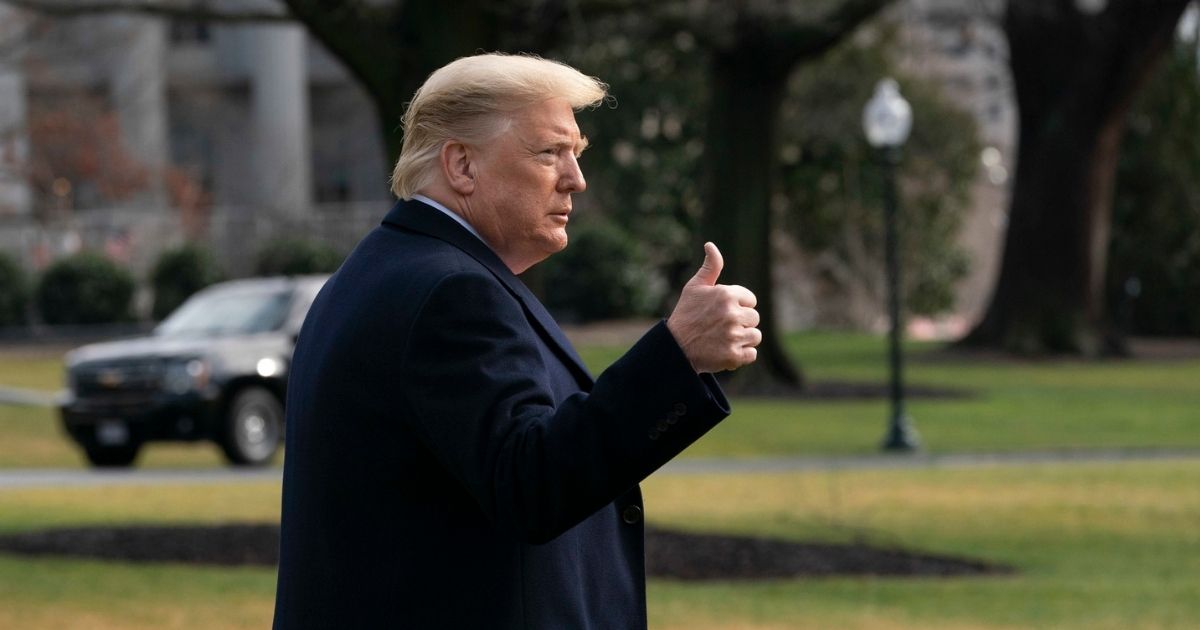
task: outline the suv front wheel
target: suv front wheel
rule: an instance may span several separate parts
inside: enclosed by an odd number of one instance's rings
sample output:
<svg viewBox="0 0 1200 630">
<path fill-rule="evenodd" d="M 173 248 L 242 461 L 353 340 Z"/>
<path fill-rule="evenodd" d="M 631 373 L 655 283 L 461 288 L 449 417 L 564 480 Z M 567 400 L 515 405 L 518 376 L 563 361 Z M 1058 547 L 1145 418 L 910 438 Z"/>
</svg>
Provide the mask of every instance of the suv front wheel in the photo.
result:
<svg viewBox="0 0 1200 630">
<path fill-rule="evenodd" d="M 234 465 L 258 466 L 267 464 L 279 449 L 283 431 L 283 411 L 281 403 L 270 391 L 262 387 L 252 386 L 241 390 L 236 394 L 229 406 L 220 445 L 227 459 Z"/>
</svg>

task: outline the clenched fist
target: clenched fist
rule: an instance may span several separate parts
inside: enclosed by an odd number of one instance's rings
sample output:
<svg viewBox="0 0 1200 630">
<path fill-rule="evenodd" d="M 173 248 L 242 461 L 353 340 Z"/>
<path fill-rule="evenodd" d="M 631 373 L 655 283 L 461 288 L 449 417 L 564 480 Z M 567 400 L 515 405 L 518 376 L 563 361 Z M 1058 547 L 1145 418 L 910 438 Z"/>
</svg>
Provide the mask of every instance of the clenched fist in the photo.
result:
<svg viewBox="0 0 1200 630">
<path fill-rule="evenodd" d="M 758 329 L 759 315 L 755 309 L 757 297 L 745 287 L 716 284 L 723 267 L 723 258 L 717 247 L 710 241 L 704 245 L 705 259 L 697 273 L 685 285 L 677 304 L 667 322 L 668 328 L 681 347 L 697 373 L 711 373 L 734 369 L 753 362 L 757 356 L 756 347 L 763 337 Z"/>
</svg>

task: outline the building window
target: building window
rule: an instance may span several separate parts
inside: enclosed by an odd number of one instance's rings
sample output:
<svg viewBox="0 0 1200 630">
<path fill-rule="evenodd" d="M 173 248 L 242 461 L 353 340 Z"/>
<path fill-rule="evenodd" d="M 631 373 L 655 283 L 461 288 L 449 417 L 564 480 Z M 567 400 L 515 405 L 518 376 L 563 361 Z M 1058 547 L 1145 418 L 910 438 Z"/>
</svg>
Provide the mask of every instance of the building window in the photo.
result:
<svg viewBox="0 0 1200 630">
<path fill-rule="evenodd" d="M 172 44 L 197 45 L 207 45 L 211 40 L 211 27 L 207 21 L 187 19 L 173 19 L 170 24 L 170 40 Z"/>
<path fill-rule="evenodd" d="M 351 191 L 347 176 L 339 173 L 332 177 L 318 177 L 316 184 L 316 201 L 319 203 L 342 203 L 350 201 Z"/>
</svg>

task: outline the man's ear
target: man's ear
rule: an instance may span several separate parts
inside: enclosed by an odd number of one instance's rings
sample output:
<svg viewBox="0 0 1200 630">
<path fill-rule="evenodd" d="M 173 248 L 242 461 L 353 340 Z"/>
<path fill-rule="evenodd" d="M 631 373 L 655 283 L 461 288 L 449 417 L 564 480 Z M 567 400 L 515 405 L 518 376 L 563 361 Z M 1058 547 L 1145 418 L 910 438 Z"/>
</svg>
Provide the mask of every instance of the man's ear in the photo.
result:
<svg viewBox="0 0 1200 630">
<path fill-rule="evenodd" d="M 463 142 L 451 140 L 443 144 L 440 154 L 440 164 L 444 175 L 451 189 L 458 194 L 466 196 L 472 194 L 475 188 L 475 167 L 473 161 L 473 152 Z"/>
</svg>

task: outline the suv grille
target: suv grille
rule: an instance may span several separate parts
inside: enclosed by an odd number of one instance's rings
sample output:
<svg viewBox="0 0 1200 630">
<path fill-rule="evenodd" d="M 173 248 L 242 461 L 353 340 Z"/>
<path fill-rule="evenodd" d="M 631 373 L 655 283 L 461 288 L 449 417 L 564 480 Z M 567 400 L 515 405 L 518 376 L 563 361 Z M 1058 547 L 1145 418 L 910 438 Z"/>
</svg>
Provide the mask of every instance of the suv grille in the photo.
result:
<svg viewBox="0 0 1200 630">
<path fill-rule="evenodd" d="M 139 398 L 159 391 L 163 372 L 162 364 L 157 362 L 127 362 L 84 366 L 75 370 L 74 377 L 76 395 L 81 398 L 98 398 L 126 400 Z"/>
</svg>

